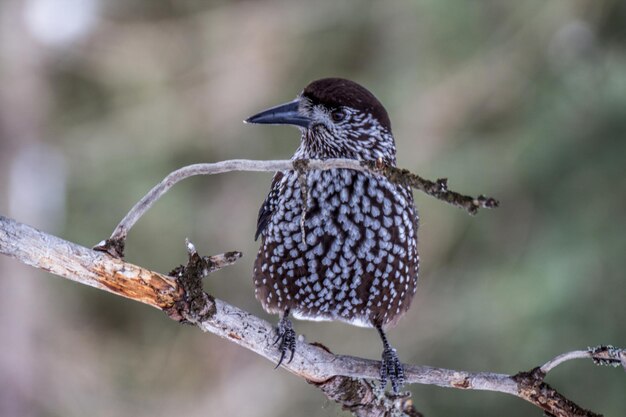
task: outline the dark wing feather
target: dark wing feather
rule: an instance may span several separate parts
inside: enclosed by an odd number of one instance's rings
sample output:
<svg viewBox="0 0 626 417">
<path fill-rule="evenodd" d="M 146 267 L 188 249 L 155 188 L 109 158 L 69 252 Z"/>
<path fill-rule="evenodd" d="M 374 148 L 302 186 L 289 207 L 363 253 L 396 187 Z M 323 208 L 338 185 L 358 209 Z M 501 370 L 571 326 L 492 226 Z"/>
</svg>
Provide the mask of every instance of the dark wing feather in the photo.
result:
<svg viewBox="0 0 626 417">
<path fill-rule="evenodd" d="M 283 172 L 277 172 L 274 176 L 272 182 L 270 191 L 264 202 L 259 210 L 257 224 L 257 229 L 255 235 L 255 242 L 268 225 L 274 211 L 280 191 L 280 183 L 283 177 Z"/>
</svg>

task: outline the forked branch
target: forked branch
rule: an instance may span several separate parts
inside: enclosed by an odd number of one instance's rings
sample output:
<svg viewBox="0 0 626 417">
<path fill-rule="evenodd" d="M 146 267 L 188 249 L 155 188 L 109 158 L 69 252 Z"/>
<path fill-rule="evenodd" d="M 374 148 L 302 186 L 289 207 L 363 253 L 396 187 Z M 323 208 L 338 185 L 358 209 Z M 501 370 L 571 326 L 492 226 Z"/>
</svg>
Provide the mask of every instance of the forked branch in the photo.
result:
<svg viewBox="0 0 626 417">
<path fill-rule="evenodd" d="M 236 251 L 214 257 L 200 257 L 192 246 L 188 243 L 189 261 L 187 265 L 177 268 L 168 276 L 139 267 L 103 253 L 95 251 L 47 234 L 0 215 L 0 252 L 21 262 L 66 278 L 147 304 L 164 311 L 173 319 L 192 323 L 204 331 L 216 334 L 256 353 L 276 364 L 279 356 L 273 344 L 274 330 L 271 324 L 240 309 L 205 293 L 201 286 L 201 277 L 212 271 L 235 262 L 241 255 Z M 319 345 L 298 340 L 293 361 L 280 365 L 285 369 L 319 387 L 331 399 L 358 416 L 387 416 L 396 415 L 419 416 L 408 397 L 383 392 L 371 381 L 378 378 L 379 362 L 355 357 L 333 354 Z M 496 391 L 516 396 L 534 404 L 550 415 L 562 417 L 599 415 L 580 407 L 543 382 L 546 373 L 565 361 L 581 358 L 591 358 L 597 363 L 626 367 L 626 350 L 607 346 L 601 346 L 593 349 L 565 353 L 530 371 L 510 375 L 487 372 L 476 373 L 409 364 L 406 368 L 406 383 L 428 384 L 459 389 Z"/>
<path fill-rule="evenodd" d="M 250 160 L 230 160 L 213 163 L 206 163 L 189 165 L 172 172 L 146 194 L 126 215 L 116 227 L 111 236 L 106 240 L 98 244 L 94 249 L 106 252 L 117 257 L 123 257 L 125 241 L 129 231 L 135 224 L 152 206 L 155 202 L 177 183 L 184 179 L 198 175 L 209 175 L 235 171 L 246 171 L 269 172 L 295 170 L 301 173 L 312 170 L 349 169 L 369 172 L 386 177 L 392 182 L 409 186 L 445 202 L 464 209 L 471 214 L 475 214 L 481 208 L 496 208 L 500 203 L 493 198 L 481 195 L 477 197 L 466 196 L 449 190 L 447 184 L 447 179 L 439 179 L 432 181 L 423 178 L 406 170 L 386 165 L 381 161 L 361 161 L 350 159 L 339 159 L 317 160 L 293 160 L 260 161 Z"/>
</svg>

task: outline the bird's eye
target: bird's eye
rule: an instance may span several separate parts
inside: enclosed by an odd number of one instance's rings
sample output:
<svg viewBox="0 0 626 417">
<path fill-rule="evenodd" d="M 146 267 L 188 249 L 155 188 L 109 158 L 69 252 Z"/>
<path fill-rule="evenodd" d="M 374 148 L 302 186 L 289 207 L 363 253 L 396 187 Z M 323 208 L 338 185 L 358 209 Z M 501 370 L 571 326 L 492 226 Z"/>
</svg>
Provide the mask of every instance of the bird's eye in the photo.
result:
<svg viewBox="0 0 626 417">
<path fill-rule="evenodd" d="M 338 122 L 343 121 L 345 117 L 346 116 L 344 111 L 340 109 L 337 109 L 333 111 L 332 110 L 331 115 L 333 121 Z"/>
</svg>

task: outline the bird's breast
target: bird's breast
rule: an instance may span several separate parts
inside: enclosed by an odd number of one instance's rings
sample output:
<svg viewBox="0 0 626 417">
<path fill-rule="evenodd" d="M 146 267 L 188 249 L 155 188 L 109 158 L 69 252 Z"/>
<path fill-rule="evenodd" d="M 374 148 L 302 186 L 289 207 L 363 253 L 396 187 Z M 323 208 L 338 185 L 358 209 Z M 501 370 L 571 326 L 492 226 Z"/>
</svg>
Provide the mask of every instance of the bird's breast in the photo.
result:
<svg viewBox="0 0 626 417">
<path fill-rule="evenodd" d="M 296 173 L 286 173 L 281 181 L 275 203 L 275 210 L 264 233 L 254 273 L 257 296 L 268 311 L 277 312 L 289 307 L 299 317 L 317 320 L 342 320 L 357 324 L 386 324 L 405 311 L 415 290 L 418 266 L 417 245 L 417 216 L 410 189 L 398 186 L 379 176 L 351 170 L 308 171 L 305 191 L 300 185 Z"/>
</svg>

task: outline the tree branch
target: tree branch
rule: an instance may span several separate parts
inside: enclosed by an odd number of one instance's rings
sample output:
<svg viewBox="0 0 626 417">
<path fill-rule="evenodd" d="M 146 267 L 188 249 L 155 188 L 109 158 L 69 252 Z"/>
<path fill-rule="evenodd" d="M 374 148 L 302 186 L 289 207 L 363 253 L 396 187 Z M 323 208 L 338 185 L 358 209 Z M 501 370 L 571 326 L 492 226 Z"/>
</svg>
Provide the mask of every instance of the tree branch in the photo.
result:
<svg viewBox="0 0 626 417">
<path fill-rule="evenodd" d="M 258 354 L 274 363 L 278 361 L 279 355 L 273 344 L 275 331 L 270 323 L 203 292 L 200 278 L 215 269 L 233 263 L 240 255 L 237 251 L 214 257 L 199 257 L 192 244 L 188 244 L 189 263 L 172 271 L 173 277 L 154 272 L 47 234 L 0 215 L 0 252 L 23 263 L 84 284 L 151 305 L 168 313 L 171 318 L 192 323 L 204 331 L 218 335 Z M 317 386 L 331 399 L 358 416 L 388 416 L 399 412 L 409 416 L 420 416 L 407 396 L 382 392 L 372 381 L 378 378 L 380 364 L 376 361 L 342 355 L 335 355 L 318 344 L 310 344 L 299 338 L 293 362 L 280 365 L 285 369 Z M 596 363 L 626 366 L 626 350 L 607 346 L 566 353 L 530 371 L 511 375 L 486 372 L 476 373 L 416 365 L 406 365 L 406 383 L 427 384 L 460 389 L 496 391 L 516 396 L 534 404 L 553 416 L 566 417 L 599 415 L 580 407 L 543 382 L 546 373 L 565 361 L 581 358 L 592 358 Z"/>
<path fill-rule="evenodd" d="M 361 161 L 350 159 L 339 159 L 317 160 L 300 159 L 294 160 L 259 161 L 249 160 L 230 160 L 213 163 L 205 163 L 186 166 L 170 173 L 158 184 L 149 191 L 126 215 L 116 227 L 109 239 L 99 243 L 94 249 L 106 252 L 117 257 L 123 257 L 125 241 L 129 231 L 142 216 L 151 208 L 153 204 L 178 182 L 189 177 L 199 175 L 209 175 L 235 171 L 245 171 L 268 172 L 296 170 L 301 174 L 311 170 L 350 169 L 369 172 L 387 177 L 391 181 L 395 183 L 409 186 L 450 204 L 464 209 L 473 215 L 481 208 L 496 208 L 500 203 L 492 198 L 483 196 L 473 197 L 464 195 L 448 190 L 447 185 L 447 179 L 427 180 L 406 170 L 384 164 L 382 160 L 374 161 Z"/>
</svg>

